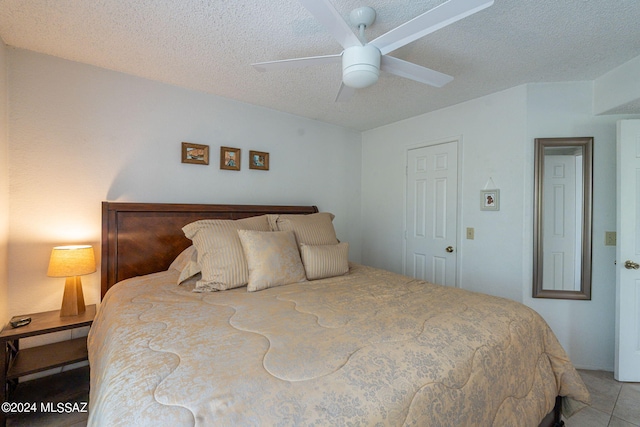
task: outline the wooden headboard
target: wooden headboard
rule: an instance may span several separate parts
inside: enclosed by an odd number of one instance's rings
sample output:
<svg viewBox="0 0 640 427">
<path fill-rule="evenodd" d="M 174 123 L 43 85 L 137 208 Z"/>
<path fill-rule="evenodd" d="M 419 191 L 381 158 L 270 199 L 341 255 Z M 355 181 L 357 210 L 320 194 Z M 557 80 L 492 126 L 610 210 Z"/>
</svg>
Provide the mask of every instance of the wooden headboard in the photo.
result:
<svg viewBox="0 0 640 427">
<path fill-rule="evenodd" d="M 111 286 L 124 279 L 166 270 L 178 254 L 192 243 L 185 237 L 182 228 L 186 224 L 202 219 L 238 219 L 266 214 L 308 214 L 318 212 L 318 208 L 314 206 L 232 205 L 200 204 L 181 204 L 102 202 L 101 281 L 101 292 L 102 298 Z"/>
</svg>

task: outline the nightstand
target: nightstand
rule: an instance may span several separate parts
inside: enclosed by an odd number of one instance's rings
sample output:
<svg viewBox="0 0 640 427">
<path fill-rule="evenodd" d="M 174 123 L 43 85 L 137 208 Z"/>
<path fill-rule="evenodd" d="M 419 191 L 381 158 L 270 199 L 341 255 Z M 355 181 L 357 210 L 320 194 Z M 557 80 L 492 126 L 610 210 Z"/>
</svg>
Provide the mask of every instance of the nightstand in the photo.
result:
<svg viewBox="0 0 640 427">
<path fill-rule="evenodd" d="M 86 337 L 80 338 L 19 350 L 19 339 L 88 326 L 92 324 L 96 311 L 96 304 L 86 306 L 86 312 L 76 316 L 60 317 L 60 310 L 25 315 L 32 318 L 31 323 L 23 327 L 13 328 L 8 324 L 0 333 L 0 347 L 3 351 L 3 355 L 0 359 L 0 403 L 8 401 L 12 392 L 16 389 L 19 377 L 87 360 L 88 356 Z M 4 413 L 0 411 L 0 425 L 4 425 L 6 418 Z"/>
</svg>

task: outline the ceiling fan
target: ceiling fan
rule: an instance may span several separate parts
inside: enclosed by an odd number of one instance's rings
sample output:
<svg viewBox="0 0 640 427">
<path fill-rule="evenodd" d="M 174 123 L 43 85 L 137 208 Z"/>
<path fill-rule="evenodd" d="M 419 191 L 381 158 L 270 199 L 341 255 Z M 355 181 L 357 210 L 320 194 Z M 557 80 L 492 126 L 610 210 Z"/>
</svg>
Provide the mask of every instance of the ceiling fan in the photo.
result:
<svg viewBox="0 0 640 427">
<path fill-rule="evenodd" d="M 424 36 L 493 5 L 494 0 L 449 0 L 369 42 L 365 41 L 364 30 L 374 22 L 376 17 L 376 11 L 369 7 L 361 7 L 353 10 L 350 15 L 350 22 L 359 29 L 359 35 L 355 34 L 329 0 L 298 0 L 322 25 L 324 25 L 345 50 L 338 54 L 290 59 L 257 63 L 251 64 L 259 71 L 304 67 L 342 61 L 343 76 L 341 86 L 336 101 L 347 101 L 357 89 L 368 87 L 377 82 L 380 70 L 399 76 L 437 87 L 441 87 L 453 80 L 452 76 L 409 62 L 387 55 L 389 53 Z"/>
</svg>

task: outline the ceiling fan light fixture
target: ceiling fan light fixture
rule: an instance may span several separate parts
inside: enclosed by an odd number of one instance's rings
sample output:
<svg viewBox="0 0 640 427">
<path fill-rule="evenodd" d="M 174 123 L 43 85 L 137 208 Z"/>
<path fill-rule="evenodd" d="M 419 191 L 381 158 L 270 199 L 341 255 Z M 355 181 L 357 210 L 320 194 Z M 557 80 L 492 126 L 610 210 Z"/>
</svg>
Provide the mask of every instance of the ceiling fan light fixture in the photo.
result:
<svg viewBox="0 0 640 427">
<path fill-rule="evenodd" d="M 380 63 L 381 53 L 377 47 L 370 45 L 363 46 L 355 46 L 345 49 L 342 56 L 343 76 L 343 83 L 347 86 L 357 89 L 365 88 L 376 83 L 378 79 L 380 70 Z"/>
</svg>

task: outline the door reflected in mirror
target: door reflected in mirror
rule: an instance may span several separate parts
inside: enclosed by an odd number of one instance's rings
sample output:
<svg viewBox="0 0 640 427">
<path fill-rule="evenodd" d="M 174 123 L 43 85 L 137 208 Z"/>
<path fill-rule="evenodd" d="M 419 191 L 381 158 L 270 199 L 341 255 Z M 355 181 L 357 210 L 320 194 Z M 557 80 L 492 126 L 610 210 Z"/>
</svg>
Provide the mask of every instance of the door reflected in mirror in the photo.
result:
<svg viewBox="0 0 640 427">
<path fill-rule="evenodd" d="M 578 138 L 540 138 L 535 140 L 534 263 L 533 298 L 581 299 L 590 300 L 591 295 L 592 165 L 593 137 L 580 137 Z"/>
</svg>

